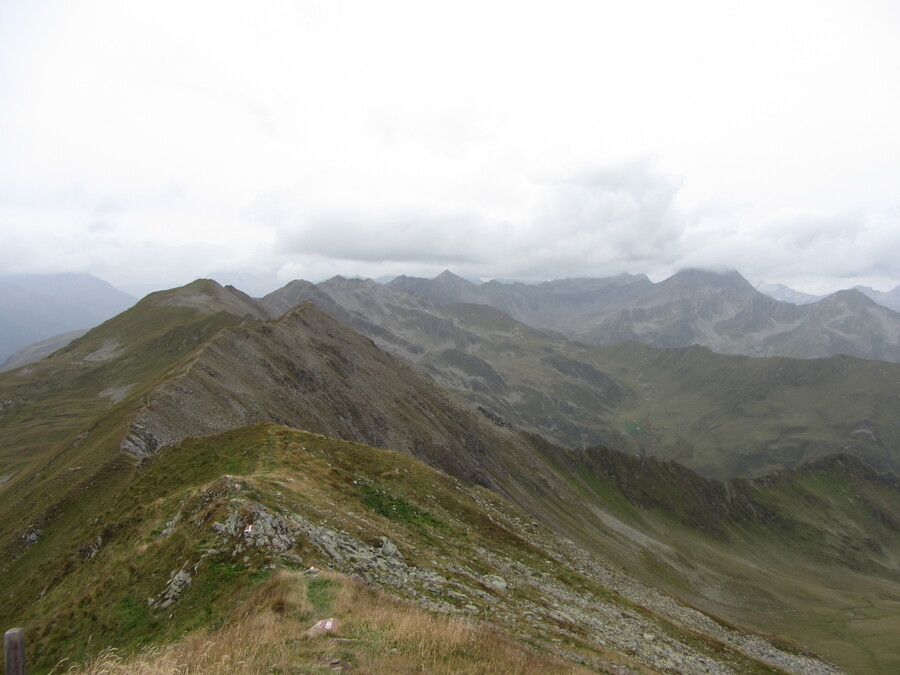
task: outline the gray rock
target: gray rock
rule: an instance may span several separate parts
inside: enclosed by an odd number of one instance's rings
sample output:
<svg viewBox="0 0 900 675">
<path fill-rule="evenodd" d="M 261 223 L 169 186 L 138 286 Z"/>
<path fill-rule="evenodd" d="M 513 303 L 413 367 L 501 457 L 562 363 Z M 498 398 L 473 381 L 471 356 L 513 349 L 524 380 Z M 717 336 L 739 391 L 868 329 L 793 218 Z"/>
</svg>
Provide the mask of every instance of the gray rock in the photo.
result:
<svg viewBox="0 0 900 675">
<path fill-rule="evenodd" d="M 228 537 L 241 539 L 245 546 L 271 550 L 277 552 L 286 552 L 294 547 L 298 529 L 290 525 L 279 515 L 271 512 L 261 504 L 233 499 L 233 503 L 237 508 L 228 517 L 224 523 L 213 523 L 212 527 L 215 532 Z"/>
<path fill-rule="evenodd" d="M 382 536 L 381 553 L 384 557 L 396 559 L 402 561 L 403 557 L 396 545 L 386 536 Z"/>
<path fill-rule="evenodd" d="M 163 609 L 167 608 L 177 601 L 185 589 L 191 582 L 192 578 L 189 572 L 183 568 L 173 574 L 164 591 L 159 595 L 160 601 L 159 608 Z M 148 600 L 148 604 L 154 604 Z"/>
<path fill-rule="evenodd" d="M 489 588 L 498 592 L 506 592 L 508 585 L 505 579 L 496 575 L 486 575 L 482 578 L 482 582 Z"/>
<path fill-rule="evenodd" d="M 32 526 L 21 536 L 27 546 L 31 546 L 39 540 L 42 534 L 42 529 L 36 526 Z"/>
<path fill-rule="evenodd" d="M 172 519 L 166 523 L 164 528 L 161 533 L 161 537 L 168 537 L 173 533 L 174 529 L 177 524 L 181 519 L 181 514 L 179 511 Z"/>
</svg>

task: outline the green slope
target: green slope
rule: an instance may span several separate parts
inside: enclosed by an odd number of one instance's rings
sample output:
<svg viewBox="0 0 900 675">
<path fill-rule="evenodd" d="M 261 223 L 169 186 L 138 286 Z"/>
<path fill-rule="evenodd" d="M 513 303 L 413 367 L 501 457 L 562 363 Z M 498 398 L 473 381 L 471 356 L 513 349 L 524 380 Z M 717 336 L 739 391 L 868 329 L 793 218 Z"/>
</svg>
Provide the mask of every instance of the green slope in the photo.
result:
<svg viewBox="0 0 900 675">
<path fill-rule="evenodd" d="M 891 673 L 900 668 L 900 654 L 894 637 L 900 628 L 900 571 L 897 566 L 900 551 L 900 480 L 890 474 L 880 474 L 850 455 L 840 455 L 752 480 L 736 479 L 726 483 L 704 478 L 677 464 L 596 448 L 583 453 L 546 455 L 559 474 L 570 476 L 587 504 L 604 505 L 602 536 L 588 518 L 584 520 L 585 532 L 569 526 L 569 535 L 580 541 L 594 540 L 604 552 L 641 578 L 721 617 L 765 632 L 788 635 L 854 672 Z"/>
<path fill-rule="evenodd" d="M 896 401 L 900 400 L 900 365 L 842 357 L 823 359 L 750 358 L 718 355 L 699 347 L 671 350 L 655 350 L 632 344 L 592 349 L 593 360 L 619 381 L 630 383 L 629 394 L 611 418 L 642 452 L 677 460 L 706 475 L 722 477 L 761 474 L 839 452 L 853 453 L 882 470 L 900 472 L 900 418 L 896 413 Z M 628 426 L 631 419 L 641 427 L 639 435 Z"/>
<path fill-rule="evenodd" d="M 129 479 L 134 469 L 134 458 L 119 449 L 132 417 L 137 413 L 151 390 L 179 372 L 198 349 L 224 327 L 239 324 L 258 311 L 238 294 L 209 281 L 201 280 L 180 289 L 152 294 L 125 312 L 109 320 L 45 360 L 0 375 L 0 477 L 0 547 L 3 552 L 2 571 L 9 582 L 14 584 L 21 569 L 34 561 L 30 543 L 43 537 L 49 523 L 58 521 L 66 527 L 74 527 L 84 515 L 98 508 Z"/>
<path fill-rule="evenodd" d="M 150 644 L 170 642 L 194 630 L 225 629 L 234 621 L 236 605 L 260 603 L 257 590 L 281 570 L 303 570 L 313 565 L 360 577 L 376 588 L 427 610 L 483 622 L 537 653 L 603 673 L 621 665 L 690 672 L 727 666 L 744 673 L 778 672 L 777 666 L 828 668 L 795 649 L 779 650 L 762 639 L 662 598 L 617 570 L 600 563 L 537 523 L 532 525 L 524 512 L 483 488 L 469 487 L 406 456 L 274 425 L 263 425 L 182 443 L 153 456 L 94 522 L 72 535 L 69 550 L 45 557 L 22 578 L 2 610 L 3 618 L 26 626 L 34 672 L 43 672 L 63 658 L 76 662 L 110 645 L 127 651 Z M 341 658 L 351 666 L 379 654 L 401 649 L 358 616 L 362 608 L 334 600 L 344 577 L 294 575 L 286 578 L 313 603 L 294 617 L 300 625 L 331 615 L 342 621 L 345 638 Z M 315 663 L 307 645 L 295 639 L 292 666 L 300 670 Z M 476 673 L 483 667 L 474 657 L 460 669 Z M 242 611 L 263 612 L 270 608 L 262 603 Z M 436 672 L 448 655 L 437 654 Z"/>
</svg>

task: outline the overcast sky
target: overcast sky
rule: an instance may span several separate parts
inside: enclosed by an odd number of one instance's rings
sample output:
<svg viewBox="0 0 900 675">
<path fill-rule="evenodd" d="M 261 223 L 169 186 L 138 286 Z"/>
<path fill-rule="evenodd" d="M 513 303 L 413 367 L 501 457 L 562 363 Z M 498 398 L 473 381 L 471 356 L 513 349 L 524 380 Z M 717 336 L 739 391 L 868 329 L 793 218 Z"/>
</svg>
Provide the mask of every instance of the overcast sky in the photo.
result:
<svg viewBox="0 0 900 675">
<path fill-rule="evenodd" d="M 316 281 L 335 275 L 434 275 L 446 267 L 466 277 L 542 279 L 644 272 L 657 281 L 685 266 L 734 267 L 753 281 L 782 282 L 812 293 L 865 283 L 887 291 L 900 280 L 900 2 L 765 1 L 475 2 L 306 2 L 3 0 L 0 4 L 0 273 L 88 271 L 136 295 L 210 275 L 259 295 L 297 277 Z"/>
</svg>

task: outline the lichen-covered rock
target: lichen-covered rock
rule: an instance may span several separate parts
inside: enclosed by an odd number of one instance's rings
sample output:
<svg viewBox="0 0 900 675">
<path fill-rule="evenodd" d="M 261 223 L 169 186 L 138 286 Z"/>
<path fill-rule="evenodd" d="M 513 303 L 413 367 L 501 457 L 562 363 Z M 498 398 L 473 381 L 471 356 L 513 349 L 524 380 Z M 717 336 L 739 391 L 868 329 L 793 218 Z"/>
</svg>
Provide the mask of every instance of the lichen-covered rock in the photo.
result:
<svg viewBox="0 0 900 675">
<path fill-rule="evenodd" d="M 30 546 L 34 544 L 39 540 L 43 533 L 41 528 L 36 525 L 31 525 L 22 536 L 22 538 L 26 546 Z"/>
</svg>

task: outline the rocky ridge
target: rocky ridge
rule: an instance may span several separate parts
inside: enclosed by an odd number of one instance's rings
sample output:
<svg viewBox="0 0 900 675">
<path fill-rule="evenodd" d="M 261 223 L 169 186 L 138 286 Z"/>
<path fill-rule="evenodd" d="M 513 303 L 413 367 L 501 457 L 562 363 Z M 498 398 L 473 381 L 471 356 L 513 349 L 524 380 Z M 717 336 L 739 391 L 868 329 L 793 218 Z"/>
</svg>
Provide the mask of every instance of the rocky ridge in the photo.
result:
<svg viewBox="0 0 900 675">
<path fill-rule="evenodd" d="M 256 500 L 269 489 L 255 479 L 227 476 L 211 485 L 167 521 L 170 528 L 205 527 L 217 537 L 215 547 L 201 554 L 193 565 L 188 561 L 173 573 L 157 599 L 147 600 L 159 611 L 170 611 L 184 591 L 212 560 L 226 555 L 248 567 L 292 567 L 318 559 L 306 572 L 315 576 L 324 568 L 355 577 L 397 598 L 433 611 L 470 616 L 503 628 L 524 641 L 539 635 L 565 657 L 609 673 L 633 671 L 605 657 L 589 658 L 569 645 L 594 645 L 599 651 L 626 654 L 633 663 L 662 672 L 741 673 L 736 662 L 714 656 L 722 647 L 710 652 L 703 640 L 723 645 L 725 649 L 784 671 L 809 675 L 833 675 L 843 671 L 806 653 L 783 650 L 759 636 L 730 627 L 647 586 L 537 523 L 528 523 L 523 513 L 476 488 L 466 488 L 456 482 L 456 499 L 478 506 L 492 527 L 517 533 L 530 556 L 473 542 L 462 547 L 452 559 L 430 550 L 421 540 L 414 543 L 408 532 L 386 532 L 390 521 L 375 521 L 363 510 L 346 510 L 346 500 L 335 500 L 314 510 L 298 509 L 291 481 L 283 481 L 286 490 L 269 506 Z M 415 564 L 405 558 L 403 547 L 416 547 Z M 360 529 L 375 533 L 363 540 Z M 369 480 L 362 474 L 357 474 L 356 482 Z M 353 524 L 352 533 L 339 524 Z"/>
</svg>

